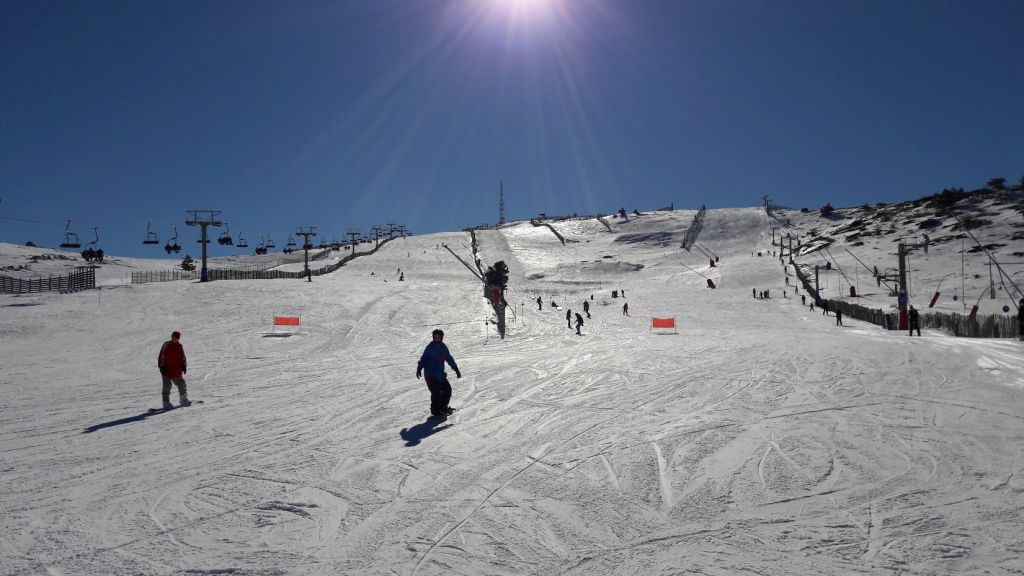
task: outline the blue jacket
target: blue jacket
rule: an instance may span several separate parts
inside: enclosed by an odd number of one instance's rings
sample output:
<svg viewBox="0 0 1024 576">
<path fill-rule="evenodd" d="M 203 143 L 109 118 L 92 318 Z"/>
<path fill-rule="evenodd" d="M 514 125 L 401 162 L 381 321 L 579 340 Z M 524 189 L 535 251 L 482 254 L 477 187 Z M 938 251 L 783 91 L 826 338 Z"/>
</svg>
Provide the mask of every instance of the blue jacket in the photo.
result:
<svg viewBox="0 0 1024 576">
<path fill-rule="evenodd" d="M 457 372 L 459 371 L 458 367 L 445 344 L 431 341 L 426 347 L 418 363 L 417 371 L 422 369 L 427 377 L 434 379 L 446 379 L 446 374 L 444 370 L 444 363 L 446 362 Z"/>
</svg>

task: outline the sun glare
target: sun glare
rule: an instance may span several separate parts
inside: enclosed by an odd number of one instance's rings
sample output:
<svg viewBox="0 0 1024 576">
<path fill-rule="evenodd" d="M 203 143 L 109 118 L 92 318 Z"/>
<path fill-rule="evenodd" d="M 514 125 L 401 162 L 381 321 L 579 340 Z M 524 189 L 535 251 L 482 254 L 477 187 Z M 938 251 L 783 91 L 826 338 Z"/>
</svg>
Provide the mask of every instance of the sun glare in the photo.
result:
<svg viewBox="0 0 1024 576">
<path fill-rule="evenodd" d="M 492 10 L 502 14 L 512 22 L 522 24 L 544 21 L 551 17 L 557 10 L 561 0 L 489 0 Z"/>
</svg>

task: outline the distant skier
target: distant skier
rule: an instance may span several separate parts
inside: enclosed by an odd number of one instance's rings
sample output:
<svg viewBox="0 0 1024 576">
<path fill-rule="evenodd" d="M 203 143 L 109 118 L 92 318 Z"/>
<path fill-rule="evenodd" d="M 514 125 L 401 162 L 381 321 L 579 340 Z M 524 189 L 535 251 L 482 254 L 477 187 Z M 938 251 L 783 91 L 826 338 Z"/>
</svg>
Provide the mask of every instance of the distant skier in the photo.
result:
<svg viewBox="0 0 1024 576">
<path fill-rule="evenodd" d="M 821 307 L 823 311 L 823 315 L 828 315 L 829 308 L 828 301 L 826 300 L 822 300 L 820 304 Z"/>
<path fill-rule="evenodd" d="M 836 321 L 836 325 L 838 326 L 842 326 L 842 318 L 843 314 L 841 308 L 836 308 L 835 313 Z"/>
<path fill-rule="evenodd" d="M 567 308 L 566 313 L 567 327 L 572 328 L 572 313 L 571 309 Z"/>
<path fill-rule="evenodd" d="M 806 297 L 805 295 L 801 295 L 801 299 L 802 305 L 806 305 Z"/>
<path fill-rule="evenodd" d="M 454 370 L 457 378 L 461 378 L 461 373 L 447 347 L 443 342 L 444 332 L 438 328 L 432 331 L 432 342 L 427 345 L 418 363 L 416 374 L 418 380 L 425 370 L 425 380 L 431 395 L 431 420 L 443 420 L 454 411 L 449 406 L 452 390 L 444 369 L 445 362 Z"/>
<path fill-rule="evenodd" d="M 622 314 L 627 316 L 629 315 L 628 310 L 628 303 L 624 303 L 623 306 L 622 310 Z"/>
<path fill-rule="evenodd" d="M 592 317 L 591 316 L 589 312 L 590 306 L 589 301 L 585 300 L 583 302 L 583 309 L 588 319 Z"/>
<path fill-rule="evenodd" d="M 909 317 L 909 329 L 908 336 L 913 336 L 914 329 L 916 328 L 918 336 L 921 336 L 919 321 L 919 314 L 917 310 L 911 305 L 908 315 Z"/>
<path fill-rule="evenodd" d="M 170 395 L 172 383 L 177 386 L 179 394 L 179 404 L 184 407 L 192 405 L 187 396 L 187 384 L 183 377 L 187 370 L 187 362 L 185 353 L 180 341 L 181 332 L 173 331 L 170 340 L 165 342 L 160 349 L 157 362 L 162 378 L 162 397 L 164 409 L 170 409 L 174 407 L 170 402 Z"/>
<path fill-rule="evenodd" d="M 757 292 L 756 288 L 752 288 L 752 294 L 753 298 L 757 299 Z"/>
<path fill-rule="evenodd" d="M 577 335 L 581 335 L 581 328 L 584 323 L 582 316 L 578 313 L 575 314 L 576 324 L 576 333 Z"/>
<path fill-rule="evenodd" d="M 538 296 L 536 300 L 537 306 L 538 304 L 538 309 L 539 311 L 542 310 L 542 297 L 540 296 Z"/>
</svg>

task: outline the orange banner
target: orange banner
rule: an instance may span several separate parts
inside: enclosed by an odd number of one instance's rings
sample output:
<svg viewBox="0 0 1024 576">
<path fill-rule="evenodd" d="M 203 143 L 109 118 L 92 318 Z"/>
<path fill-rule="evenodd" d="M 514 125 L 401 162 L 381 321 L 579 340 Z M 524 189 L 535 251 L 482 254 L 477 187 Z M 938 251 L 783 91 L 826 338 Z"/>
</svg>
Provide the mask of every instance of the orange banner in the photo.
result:
<svg viewBox="0 0 1024 576">
<path fill-rule="evenodd" d="M 675 328 L 676 326 L 674 317 L 666 318 L 662 318 L 652 317 L 652 328 Z"/>
<path fill-rule="evenodd" d="M 282 316 L 275 316 L 274 319 L 274 326 L 296 326 L 300 325 L 300 317 Z"/>
</svg>

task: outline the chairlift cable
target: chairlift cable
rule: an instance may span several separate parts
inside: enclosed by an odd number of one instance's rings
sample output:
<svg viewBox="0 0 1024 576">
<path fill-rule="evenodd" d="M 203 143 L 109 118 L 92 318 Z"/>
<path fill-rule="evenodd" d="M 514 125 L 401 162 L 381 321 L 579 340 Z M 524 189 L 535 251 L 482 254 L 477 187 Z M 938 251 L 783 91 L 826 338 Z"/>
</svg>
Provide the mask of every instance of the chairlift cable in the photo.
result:
<svg viewBox="0 0 1024 576">
<path fill-rule="evenodd" d="M 985 252 L 989 259 L 997 268 L 1001 276 L 1006 276 L 1000 264 L 984 245 L 978 240 L 953 210 L 951 206 L 950 208 L 947 208 L 948 213 L 955 218 L 962 228 L 972 239 L 981 250 Z M 1020 296 L 1024 296 L 1024 292 L 1012 279 L 1007 276 L 1007 278 Z"/>
</svg>

